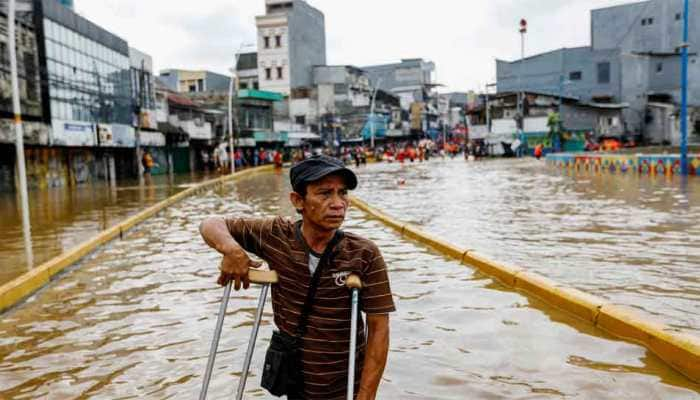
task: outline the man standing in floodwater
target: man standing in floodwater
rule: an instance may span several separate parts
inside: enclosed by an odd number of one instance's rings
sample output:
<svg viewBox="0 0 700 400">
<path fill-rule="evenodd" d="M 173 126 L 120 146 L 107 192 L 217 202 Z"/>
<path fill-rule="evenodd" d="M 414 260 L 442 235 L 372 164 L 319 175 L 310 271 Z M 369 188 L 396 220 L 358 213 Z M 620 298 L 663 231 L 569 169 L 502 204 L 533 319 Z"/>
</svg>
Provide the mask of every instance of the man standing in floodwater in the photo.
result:
<svg viewBox="0 0 700 400">
<path fill-rule="evenodd" d="M 340 230 L 349 206 L 348 191 L 357 187 L 357 176 L 340 161 L 326 156 L 315 156 L 298 163 L 289 171 L 293 189 L 290 200 L 302 218 L 296 222 L 281 218 L 209 218 L 202 223 L 200 230 L 205 242 L 224 256 L 218 283 L 224 285 L 235 279 L 235 290 L 249 286 L 248 269 L 258 267 L 249 257 L 246 251 L 256 254 L 278 273 L 279 283 L 272 287 L 272 300 L 275 324 L 280 335 L 290 340 L 299 339 L 301 385 L 289 387 L 288 399 L 344 399 L 347 384 L 351 315 L 350 293 L 345 286 L 345 278 L 352 273 L 357 274 L 364 284 L 360 296 L 360 307 L 366 313 L 367 335 L 361 317 L 358 322 L 355 391 L 357 400 L 374 399 L 386 364 L 389 345 L 389 313 L 395 310 L 386 266 L 378 247 L 370 240 Z M 299 322 L 313 276 L 318 271 L 320 279 L 302 334 L 299 334 Z"/>
</svg>

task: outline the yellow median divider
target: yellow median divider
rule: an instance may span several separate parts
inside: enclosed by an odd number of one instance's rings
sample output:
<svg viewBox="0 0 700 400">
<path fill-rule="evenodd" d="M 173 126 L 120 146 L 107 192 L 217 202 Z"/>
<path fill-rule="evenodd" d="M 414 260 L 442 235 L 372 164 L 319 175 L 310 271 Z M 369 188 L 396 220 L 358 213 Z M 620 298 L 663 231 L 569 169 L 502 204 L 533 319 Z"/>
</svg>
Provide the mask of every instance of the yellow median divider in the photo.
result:
<svg viewBox="0 0 700 400">
<path fill-rule="evenodd" d="M 273 166 L 269 165 L 241 171 L 235 174 L 209 180 L 196 185 L 157 203 L 115 225 L 101 232 L 91 239 L 34 268 L 9 282 L 0 286 L 0 313 L 1 313 L 19 303 L 50 282 L 53 277 L 92 252 L 100 246 L 109 242 L 117 237 L 121 237 L 132 228 L 162 211 L 172 205 L 192 195 L 224 183 L 258 173 L 273 170 Z"/>
<path fill-rule="evenodd" d="M 462 259 L 462 264 L 474 266 L 482 272 L 496 278 L 507 286 L 511 287 L 515 287 L 516 275 L 524 271 L 523 269 L 516 267 L 504 265 L 490 260 L 474 251 L 466 251 Z"/>
<path fill-rule="evenodd" d="M 499 280 L 507 286 L 534 296 L 591 324 L 616 337 L 643 345 L 673 368 L 695 382 L 700 382 L 700 338 L 679 332 L 663 324 L 651 321 L 648 316 L 643 315 L 629 308 L 612 304 L 603 299 L 570 287 L 564 286 L 550 279 L 522 268 L 504 265 L 491 260 L 471 250 L 466 250 L 424 232 L 415 227 L 395 219 L 376 209 L 356 197 L 351 197 L 352 204 L 376 219 L 393 228 L 403 236 L 431 247 L 446 256 L 460 260 L 463 264 L 473 266 L 482 272 Z"/>
</svg>

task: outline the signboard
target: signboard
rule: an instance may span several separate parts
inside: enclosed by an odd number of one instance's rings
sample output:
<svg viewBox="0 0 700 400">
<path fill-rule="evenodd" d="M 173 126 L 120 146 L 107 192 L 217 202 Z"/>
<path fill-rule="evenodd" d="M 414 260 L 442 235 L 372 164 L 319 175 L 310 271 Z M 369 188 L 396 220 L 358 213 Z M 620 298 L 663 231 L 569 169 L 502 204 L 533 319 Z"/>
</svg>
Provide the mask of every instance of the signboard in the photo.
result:
<svg viewBox="0 0 700 400">
<path fill-rule="evenodd" d="M 101 147 L 109 147 L 113 146 L 113 138 L 111 126 L 106 124 L 97 124 L 98 135 L 98 142 Z"/>
<path fill-rule="evenodd" d="M 141 146 L 162 147 L 166 146 L 166 140 L 164 135 L 160 132 L 140 131 L 140 142 Z"/>
<path fill-rule="evenodd" d="M 113 145 L 116 147 L 122 147 L 135 148 L 135 137 L 134 128 L 130 126 L 118 124 L 112 124 Z"/>
<path fill-rule="evenodd" d="M 394 79 L 398 82 L 410 82 L 421 83 L 423 82 L 422 77 L 422 70 L 419 68 L 400 68 L 395 70 L 395 74 Z"/>
<path fill-rule="evenodd" d="M 95 146 L 97 143 L 93 124 L 77 121 L 69 121 L 54 119 L 52 123 L 51 141 L 53 145 L 82 147 L 87 146 Z"/>
</svg>

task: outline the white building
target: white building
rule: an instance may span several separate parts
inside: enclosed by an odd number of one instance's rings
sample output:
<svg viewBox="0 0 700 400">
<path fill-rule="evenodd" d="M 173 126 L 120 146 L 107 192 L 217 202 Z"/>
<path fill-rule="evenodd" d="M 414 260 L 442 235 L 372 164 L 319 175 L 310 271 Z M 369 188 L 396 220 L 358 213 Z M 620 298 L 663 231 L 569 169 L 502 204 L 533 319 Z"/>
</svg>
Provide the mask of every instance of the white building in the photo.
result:
<svg viewBox="0 0 700 400">
<path fill-rule="evenodd" d="M 302 88 L 310 88 L 312 84 L 312 66 L 317 65 L 326 65 L 326 59 L 325 22 L 323 13 L 301 0 L 266 0 L 266 14 L 256 17 L 258 57 L 257 57 L 259 85 L 261 90 L 273 91 L 281 93 L 287 96 L 291 95 L 293 89 Z"/>
</svg>

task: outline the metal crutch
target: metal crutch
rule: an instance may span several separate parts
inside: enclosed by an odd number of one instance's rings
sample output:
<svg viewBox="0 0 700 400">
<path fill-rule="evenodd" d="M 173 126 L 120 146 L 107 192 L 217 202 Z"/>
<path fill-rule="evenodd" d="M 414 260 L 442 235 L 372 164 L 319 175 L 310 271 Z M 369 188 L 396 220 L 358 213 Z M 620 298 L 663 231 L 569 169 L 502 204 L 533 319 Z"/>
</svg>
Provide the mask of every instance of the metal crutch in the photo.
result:
<svg viewBox="0 0 700 400">
<path fill-rule="evenodd" d="M 351 274 L 346 279 L 346 285 L 351 291 L 351 324 L 349 357 L 348 372 L 347 395 L 348 400 L 354 400 L 355 361 L 358 311 L 358 303 L 359 291 L 362 287 L 361 279 L 356 274 Z"/>
<path fill-rule="evenodd" d="M 249 282 L 263 284 L 261 291 L 252 332 L 245 358 L 243 373 L 239 385 L 237 393 L 237 399 L 242 399 L 243 392 L 254 348 L 268 290 L 270 285 L 278 282 L 278 277 L 276 271 L 263 271 L 250 269 L 249 274 Z M 224 293 L 220 307 L 213 339 L 212 342 L 199 400 L 205 400 L 210 382 L 221 332 L 233 282 L 229 282 L 224 289 Z"/>
</svg>

